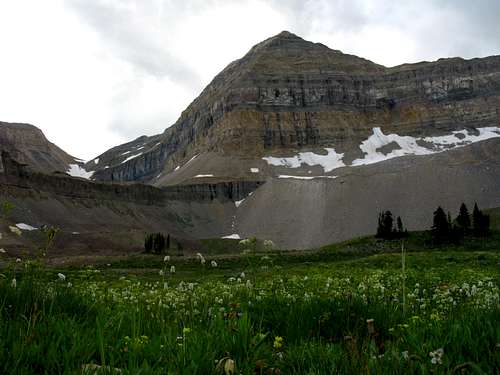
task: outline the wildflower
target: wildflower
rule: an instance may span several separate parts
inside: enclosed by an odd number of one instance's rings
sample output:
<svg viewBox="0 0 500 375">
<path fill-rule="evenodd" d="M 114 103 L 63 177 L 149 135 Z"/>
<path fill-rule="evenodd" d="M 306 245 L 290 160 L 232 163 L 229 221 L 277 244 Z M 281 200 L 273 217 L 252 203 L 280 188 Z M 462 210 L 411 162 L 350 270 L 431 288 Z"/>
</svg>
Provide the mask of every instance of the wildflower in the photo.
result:
<svg viewBox="0 0 500 375">
<path fill-rule="evenodd" d="M 407 351 L 403 351 L 401 354 L 403 359 L 406 360 L 410 359 L 409 358 L 409 352 Z"/>
<path fill-rule="evenodd" d="M 185 327 L 183 329 L 183 335 L 185 336 L 191 333 L 191 328 Z"/>
<path fill-rule="evenodd" d="M 174 265 L 173 264 L 170 268 L 170 273 L 172 273 L 172 274 L 176 272 L 176 269 Z"/>
<path fill-rule="evenodd" d="M 21 259 L 20 258 L 16 258 L 16 262 L 19 263 L 21 262 Z"/>
<path fill-rule="evenodd" d="M 269 240 L 265 240 L 263 244 L 265 248 L 271 249 L 275 247 L 275 245 L 273 241 Z"/>
<path fill-rule="evenodd" d="M 251 280 L 247 280 L 246 285 L 246 287 L 250 289 L 252 286 L 251 282 L 249 281 Z"/>
<path fill-rule="evenodd" d="M 14 226 L 9 226 L 10 231 L 13 233 L 19 235 L 17 236 L 21 236 L 22 233 L 20 229 Z"/>
<path fill-rule="evenodd" d="M 207 262 L 206 261 L 202 254 L 200 253 L 198 253 L 196 254 L 199 259 L 201 264 L 203 265 Z"/>
<path fill-rule="evenodd" d="M 0 249 L 0 253 L 4 253 L 5 254 L 6 253 L 5 249 L 1 248 Z"/>
<path fill-rule="evenodd" d="M 435 365 L 438 364 L 442 364 L 442 357 L 444 354 L 444 350 L 443 348 L 439 348 L 439 349 L 430 352 L 429 355 L 431 358 L 431 363 Z"/>
<path fill-rule="evenodd" d="M 216 268 L 218 265 L 216 261 L 212 260 L 211 262 L 211 266 L 214 268 Z"/>
<path fill-rule="evenodd" d="M 58 273 L 57 275 L 59 279 L 59 280 L 64 281 L 66 278 L 67 277 L 63 274 L 62 273 Z"/>
<path fill-rule="evenodd" d="M 11 282 L 11 286 L 12 288 L 16 288 L 17 286 L 17 282 L 15 278 L 13 278 Z"/>
<path fill-rule="evenodd" d="M 283 347 L 283 337 L 279 336 L 276 336 L 274 340 L 273 347 L 274 349 L 279 350 Z"/>
<path fill-rule="evenodd" d="M 160 268 L 159 274 L 160 276 L 164 276 L 164 271 L 161 269 Z"/>
<path fill-rule="evenodd" d="M 241 279 L 245 279 L 245 273 L 243 272 L 241 272 L 240 277 Z"/>
<path fill-rule="evenodd" d="M 67 285 L 68 288 L 71 288 L 72 287 L 72 283 L 70 282 L 68 282 Z"/>
<path fill-rule="evenodd" d="M 167 254 L 164 258 L 164 262 L 169 262 L 170 260 L 170 256 L 168 255 Z"/>
<path fill-rule="evenodd" d="M 163 283 L 163 288 L 166 289 L 168 288 L 168 283 L 166 282 Z"/>
</svg>

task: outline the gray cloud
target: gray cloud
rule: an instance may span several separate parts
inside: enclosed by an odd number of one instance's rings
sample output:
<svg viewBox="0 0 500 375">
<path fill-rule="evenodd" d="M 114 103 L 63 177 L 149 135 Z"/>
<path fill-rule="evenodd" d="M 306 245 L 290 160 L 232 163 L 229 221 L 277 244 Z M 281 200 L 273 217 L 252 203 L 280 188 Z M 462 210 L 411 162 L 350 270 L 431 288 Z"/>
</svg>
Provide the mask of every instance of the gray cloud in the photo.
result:
<svg viewBox="0 0 500 375">
<path fill-rule="evenodd" d="M 183 62 L 169 52 L 169 44 L 171 40 L 168 32 L 169 26 L 189 11 L 191 4 L 173 6 L 171 2 L 157 2 L 143 1 L 139 3 L 132 1 L 111 2 L 107 1 L 67 0 L 66 4 L 83 20 L 94 28 L 98 35 L 109 49 L 111 54 L 128 62 L 145 73 L 159 77 L 168 77 L 173 81 L 194 88 L 198 88 L 200 79 L 197 73 Z"/>
<path fill-rule="evenodd" d="M 203 73 L 212 72 L 206 68 L 213 57 L 207 54 L 204 61 L 187 61 L 175 52 L 172 46 L 182 44 L 184 36 L 180 31 L 185 24 L 193 25 L 189 37 L 204 33 L 212 25 L 228 22 L 217 12 L 227 6 L 239 6 L 243 9 L 254 3 L 267 4 L 285 19 L 285 28 L 309 40 L 326 44 L 333 48 L 356 54 L 385 65 L 391 65 L 422 60 L 434 60 L 440 57 L 459 56 L 467 58 L 496 54 L 500 54 L 500 0 L 421 0 L 413 2 L 399 2 L 388 0 L 185 0 L 65 0 L 64 4 L 98 36 L 106 53 L 133 66 L 136 75 L 113 94 L 111 116 L 109 126 L 112 131 L 124 138 L 134 138 L 139 135 L 160 132 L 173 123 L 184 108 L 179 107 L 188 100 L 179 101 L 174 104 L 167 99 L 162 103 L 156 92 L 137 94 L 145 77 L 154 77 L 163 82 L 166 78 L 173 83 L 172 91 L 181 86 L 193 99 L 201 90 Z M 222 48 L 235 48 L 223 38 L 212 41 L 214 54 Z M 370 35 L 373 30 L 381 31 L 382 39 L 367 47 L 367 43 L 374 43 L 373 39 L 367 42 L 363 40 L 363 36 Z M 233 35 L 248 35 L 253 32 L 243 27 L 227 30 Z M 255 30 L 267 30 L 273 28 L 262 24 L 260 19 L 255 19 Z M 156 102 L 153 106 L 142 105 L 149 95 Z M 247 15 L 242 12 L 234 16 L 243 21 Z M 197 48 L 186 43 L 184 49 Z M 378 55 L 370 56 L 374 49 L 379 51 Z M 401 47 L 410 47 L 403 51 Z M 167 89 L 158 95 L 167 93 Z M 342 47 L 335 45 L 340 42 Z"/>
<path fill-rule="evenodd" d="M 496 54 L 500 54 L 500 21 L 500 2 L 496 0 L 421 0 L 417 2 L 403 2 L 379 0 L 317 0 L 301 1 L 273 0 L 272 3 L 275 8 L 287 15 L 291 28 L 306 37 L 316 31 L 324 34 L 347 33 L 355 34 L 365 30 L 376 28 L 390 29 L 410 40 L 420 60 L 451 56 L 460 56 L 468 58 Z M 391 40 L 381 40 L 380 43 L 391 43 Z"/>
</svg>

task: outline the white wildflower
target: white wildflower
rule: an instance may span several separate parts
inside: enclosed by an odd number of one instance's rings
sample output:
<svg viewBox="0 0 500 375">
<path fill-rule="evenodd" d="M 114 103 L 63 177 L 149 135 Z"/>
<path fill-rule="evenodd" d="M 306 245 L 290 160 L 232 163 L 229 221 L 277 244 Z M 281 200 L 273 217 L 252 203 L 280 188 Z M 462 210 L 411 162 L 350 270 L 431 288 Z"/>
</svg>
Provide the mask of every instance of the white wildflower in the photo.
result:
<svg viewBox="0 0 500 375">
<path fill-rule="evenodd" d="M 169 262 L 170 260 L 170 256 L 168 255 L 167 254 L 164 258 L 164 262 Z"/>
<path fill-rule="evenodd" d="M 431 363 L 435 365 L 438 364 L 442 364 L 442 358 L 444 354 L 444 350 L 443 348 L 439 348 L 439 349 L 430 352 L 429 355 L 431 358 Z"/>
<path fill-rule="evenodd" d="M 406 360 L 410 359 L 409 358 L 409 352 L 407 351 L 403 351 L 401 354 L 403 359 Z"/>
<path fill-rule="evenodd" d="M 170 268 L 170 273 L 175 273 L 176 271 L 175 265 L 174 267 L 173 264 Z"/>
<path fill-rule="evenodd" d="M 159 275 L 162 276 L 164 275 L 164 271 L 162 269 L 159 271 Z"/>
<path fill-rule="evenodd" d="M 60 273 L 57 274 L 57 275 L 60 280 L 63 281 L 67 278 L 66 277 L 64 274 Z"/>
<path fill-rule="evenodd" d="M 14 226 L 9 226 L 10 231 L 15 234 L 19 236 L 21 236 L 22 233 L 20 229 Z"/>
<path fill-rule="evenodd" d="M 21 262 L 21 259 L 20 258 L 16 258 L 16 262 L 19 263 Z"/>
<path fill-rule="evenodd" d="M 265 247 L 269 249 L 273 249 L 275 246 L 274 242 L 270 240 L 265 240 L 263 244 L 264 246 Z"/>
<path fill-rule="evenodd" d="M 0 249 L 0 253 L 6 253 L 5 249 L 1 248 Z"/>
<path fill-rule="evenodd" d="M 244 272 L 241 272 L 240 277 L 241 279 L 245 279 L 245 275 L 246 276 Z"/>
<path fill-rule="evenodd" d="M 11 282 L 11 287 L 16 288 L 17 284 L 17 282 L 15 278 L 13 278 Z"/>
<path fill-rule="evenodd" d="M 215 268 L 218 266 L 217 262 L 213 260 L 211 262 L 211 266 Z"/>
</svg>

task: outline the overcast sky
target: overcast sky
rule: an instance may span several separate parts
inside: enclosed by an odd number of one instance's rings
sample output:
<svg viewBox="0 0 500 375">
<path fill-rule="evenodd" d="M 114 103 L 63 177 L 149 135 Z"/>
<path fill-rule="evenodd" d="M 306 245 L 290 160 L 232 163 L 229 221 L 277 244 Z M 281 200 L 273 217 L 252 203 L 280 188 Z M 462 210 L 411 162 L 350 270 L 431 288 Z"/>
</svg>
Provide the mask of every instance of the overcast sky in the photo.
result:
<svg viewBox="0 0 500 375">
<path fill-rule="evenodd" d="M 242 56 L 256 43 L 283 30 L 288 30 L 308 40 L 323 43 L 334 49 L 364 57 L 387 66 L 451 56 L 473 57 L 500 54 L 500 0 L 417 0 L 413 1 L 373 0 L 174 0 L 0 0 L 0 121 L 32 123 L 42 129 L 50 140 L 78 158 L 91 159 L 111 147 L 143 135 L 160 133 L 175 122 L 181 112 L 228 63 Z"/>
</svg>

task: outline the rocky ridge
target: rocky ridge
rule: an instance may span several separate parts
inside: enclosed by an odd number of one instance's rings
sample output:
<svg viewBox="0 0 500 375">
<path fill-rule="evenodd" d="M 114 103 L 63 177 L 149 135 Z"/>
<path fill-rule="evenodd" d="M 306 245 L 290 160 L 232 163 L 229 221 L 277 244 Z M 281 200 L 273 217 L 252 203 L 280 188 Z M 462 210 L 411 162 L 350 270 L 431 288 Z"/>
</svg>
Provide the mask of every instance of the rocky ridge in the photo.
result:
<svg viewBox="0 0 500 375">
<path fill-rule="evenodd" d="M 360 146 L 378 128 L 385 134 L 419 137 L 451 135 L 455 132 L 465 130 L 474 133 L 476 128 L 500 128 L 500 56 L 468 60 L 456 58 L 386 68 L 361 58 L 330 49 L 322 44 L 309 42 L 289 32 L 283 32 L 253 47 L 244 57 L 230 64 L 214 79 L 182 114 L 177 122 L 162 134 L 152 137 L 143 137 L 99 155 L 98 162 L 88 162 L 86 168 L 95 172 L 94 178 L 103 181 L 140 181 L 160 186 L 182 183 L 196 183 L 195 175 L 213 175 L 216 180 L 224 181 L 235 177 L 253 179 L 252 167 L 265 171 L 261 178 L 276 176 L 276 171 L 262 163 L 262 157 L 292 156 L 299 150 L 311 151 L 321 154 L 324 148 L 333 148 L 337 154 L 342 154 L 345 165 L 363 156 Z M 201 169 L 178 176 L 191 159 L 197 156 L 198 163 L 209 162 L 208 156 L 242 160 L 242 167 L 234 166 L 229 170 L 221 165 L 222 175 Z"/>
<path fill-rule="evenodd" d="M 21 163 L 29 165 L 30 168 L 36 171 L 48 173 L 57 172 L 67 172 L 71 164 L 75 165 L 82 164 L 78 160 L 47 140 L 42 131 L 33 125 L 27 124 L 0 122 L 0 150 L 8 152 L 14 159 Z"/>
</svg>

